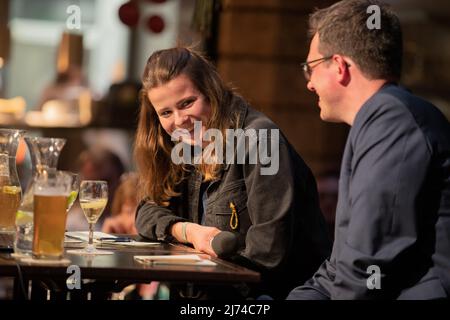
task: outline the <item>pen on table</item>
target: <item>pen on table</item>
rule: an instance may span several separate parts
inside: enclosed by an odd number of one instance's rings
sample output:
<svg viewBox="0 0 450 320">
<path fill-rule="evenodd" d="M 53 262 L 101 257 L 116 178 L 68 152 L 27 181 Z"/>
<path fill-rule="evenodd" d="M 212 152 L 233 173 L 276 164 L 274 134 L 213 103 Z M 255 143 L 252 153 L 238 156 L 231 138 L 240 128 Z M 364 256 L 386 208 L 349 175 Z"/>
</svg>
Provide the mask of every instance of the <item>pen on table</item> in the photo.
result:
<svg viewBox="0 0 450 320">
<path fill-rule="evenodd" d="M 97 239 L 101 241 L 116 242 L 131 242 L 132 240 L 131 238 L 125 237 L 104 237 Z"/>
<path fill-rule="evenodd" d="M 169 260 L 163 259 L 147 259 L 143 258 L 145 259 L 136 259 L 141 262 L 152 265 L 157 265 L 168 264 L 173 265 L 192 264 L 194 265 L 202 261 L 198 259 L 188 259 L 190 258 L 182 259 Z"/>
</svg>

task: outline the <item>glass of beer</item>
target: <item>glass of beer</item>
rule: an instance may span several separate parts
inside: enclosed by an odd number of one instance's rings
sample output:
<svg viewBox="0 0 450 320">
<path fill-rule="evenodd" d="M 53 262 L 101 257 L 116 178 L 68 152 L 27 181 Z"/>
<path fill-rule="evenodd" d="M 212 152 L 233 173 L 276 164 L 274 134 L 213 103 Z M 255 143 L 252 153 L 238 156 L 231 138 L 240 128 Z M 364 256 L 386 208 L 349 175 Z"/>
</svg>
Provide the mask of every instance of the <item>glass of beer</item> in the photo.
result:
<svg viewBox="0 0 450 320">
<path fill-rule="evenodd" d="M 62 258 L 64 249 L 64 236 L 67 216 L 66 212 L 68 199 L 71 188 L 71 176 L 65 172 L 54 170 L 49 170 L 40 174 L 35 178 L 34 195 L 34 213 L 33 217 L 34 221 L 33 246 L 33 257 L 39 259 L 50 259 L 55 260 Z"/>
<path fill-rule="evenodd" d="M 79 196 L 80 205 L 89 224 L 89 238 L 87 247 L 79 253 L 82 254 L 90 255 L 103 254 L 108 254 L 111 253 L 96 249 L 93 243 L 94 226 L 98 220 L 107 204 L 108 198 L 108 186 L 106 181 L 85 180 L 81 182 Z"/>
</svg>

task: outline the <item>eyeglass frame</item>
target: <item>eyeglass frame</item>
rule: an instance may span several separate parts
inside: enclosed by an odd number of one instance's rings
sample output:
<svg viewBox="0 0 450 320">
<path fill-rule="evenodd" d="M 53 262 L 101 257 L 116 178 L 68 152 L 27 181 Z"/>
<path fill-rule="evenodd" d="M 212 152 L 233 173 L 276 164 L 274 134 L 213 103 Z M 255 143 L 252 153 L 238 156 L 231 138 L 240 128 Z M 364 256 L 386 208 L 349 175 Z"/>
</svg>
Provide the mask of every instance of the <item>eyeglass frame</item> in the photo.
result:
<svg viewBox="0 0 450 320">
<path fill-rule="evenodd" d="M 321 63 L 326 61 L 332 58 L 335 55 L 331 55 L 329 56 L 328 56 L 313 60 L 304 62 L 300 65 L 303 71 L 305 79 L 309 82 L 312 74 L 312 68 L 320 64 Z M 318 63 L 312 67 L 311 67 L 308 65 L 315 62 L 319 62 L 320 60 L 320 63 Z"/>
</svg>

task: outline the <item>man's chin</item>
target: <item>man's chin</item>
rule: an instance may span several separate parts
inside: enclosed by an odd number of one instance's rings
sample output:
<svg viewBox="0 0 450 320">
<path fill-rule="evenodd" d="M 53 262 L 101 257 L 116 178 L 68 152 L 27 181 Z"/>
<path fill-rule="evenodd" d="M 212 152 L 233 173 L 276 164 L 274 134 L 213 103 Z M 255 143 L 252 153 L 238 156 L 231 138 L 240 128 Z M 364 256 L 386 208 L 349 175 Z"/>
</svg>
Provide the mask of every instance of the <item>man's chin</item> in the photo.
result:
<svg viewBox="0 0 450 320">
<path fill-rule="evenodd" d="M 320 116 L 321 120 L 328 122 L 336 122 L 329 114 L 322 109 L 321 108 Z"/>
<path fill-rule="evenodd" d="M 333 117 L 326 113 L 322 111 L 321 110 L 320 115 L 321 120 L 326 121 L 324 122 L 338 123 L 342 123 L 343 121 L 339 119 Z"/>
<path fill-rule="evenodd" d="M 321 120 L 325 121 L 329 121 L 328 117 L 326 113 L 321 107 L 320 109 L 320 116 Z"/>
</svg>

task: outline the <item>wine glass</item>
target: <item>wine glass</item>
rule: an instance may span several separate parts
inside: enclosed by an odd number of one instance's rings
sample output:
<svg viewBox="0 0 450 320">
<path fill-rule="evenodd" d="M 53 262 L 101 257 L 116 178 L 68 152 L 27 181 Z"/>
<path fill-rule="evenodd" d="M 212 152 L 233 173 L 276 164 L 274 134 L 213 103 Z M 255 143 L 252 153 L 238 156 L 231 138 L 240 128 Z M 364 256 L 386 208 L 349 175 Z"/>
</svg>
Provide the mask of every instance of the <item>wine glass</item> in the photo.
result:
<svg viewBox="0 0 450 320">
<path fill-rule="evenodd" d="M 97 221 L 103 212 L 108 200 L 108 187 L 106 181 L 95 180 L 85 180 L 80 183 L 79 198 L 80 205 L 89 224 L 89 239 L 87 247 L 81 250 L 69 250 L 68 253 L 88 255 L 112 254 L 114 252 L 102 250 L 97 250 L 93 243 L 94 226 Z"/>
</svg>

